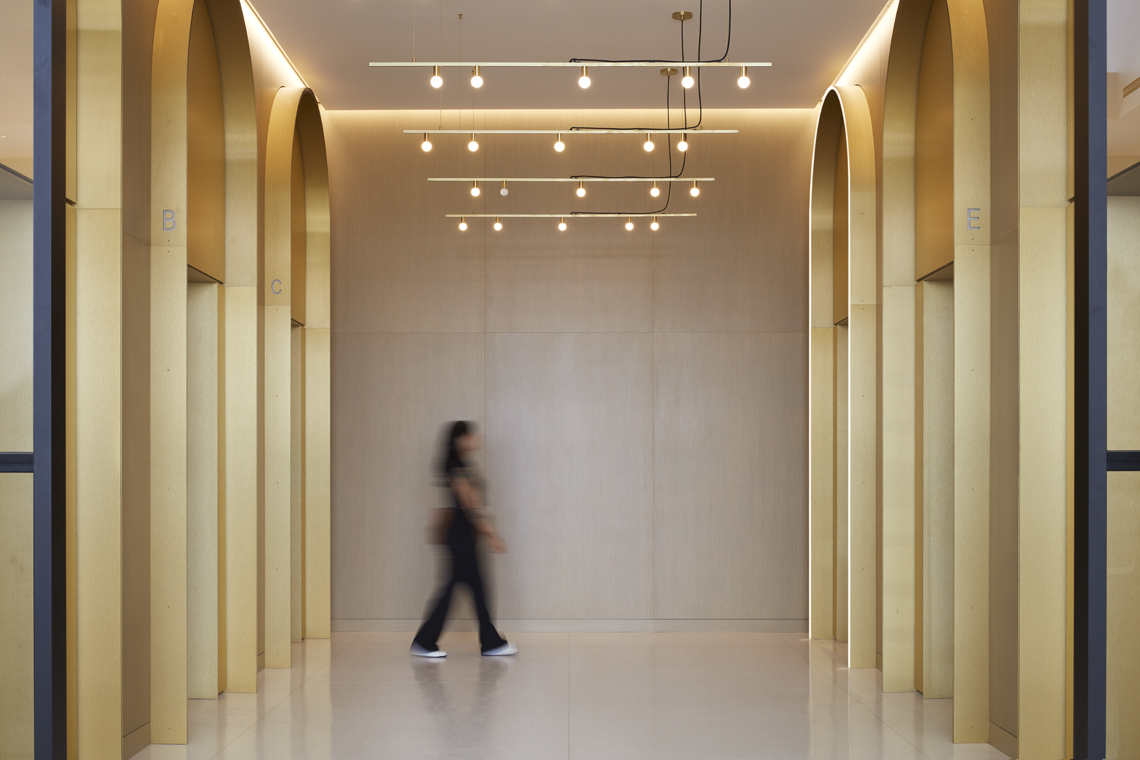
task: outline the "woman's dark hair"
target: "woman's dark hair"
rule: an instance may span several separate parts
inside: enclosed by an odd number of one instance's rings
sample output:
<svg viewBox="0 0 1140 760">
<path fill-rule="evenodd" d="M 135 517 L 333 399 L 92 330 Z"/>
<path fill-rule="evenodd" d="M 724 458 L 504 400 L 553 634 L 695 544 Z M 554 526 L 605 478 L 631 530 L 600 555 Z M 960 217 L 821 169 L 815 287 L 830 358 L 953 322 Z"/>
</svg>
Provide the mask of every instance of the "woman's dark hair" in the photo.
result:
<svg viewBox="0 0 1140 760">
<path fill-rule="evenodd" d="M 444 438 L 443 454 L 439 462 L 439 474 L 446 481 L 451 470 L 455 468 L 461 468 L 466 466 L 462 453 L 459 449 L 459 439 L 475 431 L 475 423 L 463 421 L 456 421 L 451 424 L 449 430 Z"/>
</svg>

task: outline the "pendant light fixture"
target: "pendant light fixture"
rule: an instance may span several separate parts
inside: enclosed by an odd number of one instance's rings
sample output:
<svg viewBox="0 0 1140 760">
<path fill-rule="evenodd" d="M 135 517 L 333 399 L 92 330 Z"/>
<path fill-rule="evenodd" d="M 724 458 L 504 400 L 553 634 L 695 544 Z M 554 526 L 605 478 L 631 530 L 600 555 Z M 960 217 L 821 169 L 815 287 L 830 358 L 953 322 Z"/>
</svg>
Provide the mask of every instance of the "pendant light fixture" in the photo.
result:
<svg viewBox="0 0 1140 760">
<path fill-rule="evenodd" d="M 557 137 L 557 140 L 554 146 L 555 151 L 560 153 L 564 151 L 565 145 L 561 139 L 561 134 L 559 133 Z"/>
<path fill-rule="evenodd" d="M 481 191 L 478 185 L 478 180 L 474 181 L 470 192 L 473 197 L 477 197 L 480 195 Z"/>
<path fill-rule="evenodd" d="M 439 89 L 443 85 L 443 80 L 440 74 L 440 66 L 433 66 L 433 75 L 430 80 L 430 83 L 433 88 Z"/>
<path fill-rule="evenodd" d="M 743 89 L 749 87 L 750 83 L 750 79 L 747 75 L 747 66 L 741 66 L 741 74 L 737 81 L 738 86 Z"/>
<path fill-rule="evenodd" d="M 655 198 L 660 195 L 660 190 L 657 185 L 657 181 L 655 180 L 652 186 L 649 191 L 650 195 Z"/>
<path fill-rule="evenodd" d="M 646 152 L 652 152 L 655 147 L 650 134 L 646 134 L 646 141 L 643 147 Z"/>
<path fill-rule="evenodd" d="M 564 217 L 561 217 L 558 226 L 559 231 L 564 232 L 567 230 L 567 225 Z"/>
<path fill-rule="evenodd" d="M 585 89 L 589 88 L 591 83 L 591 79 L 588 75 L 588 66 L 582 66 L 582 74 L 578 81 L 580 88 Z"/>
<path fill-rule="evenodd" d="M 576 191 L 576 195 L 580 198 L 585 197 L 586 191 L 583 185 L 583 181 L 579 181 L 579 185 Z"/>
<path fill-rule="evenodd" d="M 684 75 L 682 79 L 682 86 L 686 89 L 690 89 L 694 86 L 695 81 L 691 73 L 691 66 L 684 66 Z"/>
<path fill-rule="evenodd" d="M 476 65 L 473 71 L 473 75 L 470 81 L 471 85 L 476 89 L 480 88 L 483 84 L 483 79 L 480 74 L 480 67 Z"/>
<path fill-rule="evenodd" d="M 688 149 L 687 137 L 687 133 L 682 133 L 682 139 L 678 142 L 677 147 L 679 151 L 684 152 Z"/>
<path fill-rule="evenodd" d="M 423 142 L 421 143 L 421 147 L 424 152 L 430 152 L 432 148 L 432 143 L 428 139 L 427 135 L 425 132 Z"/>
<path fill-rule="evenodd" d="M 466 224 L 465 218 L 461 218 L 461 220 L 458 226 L 460 231 L 466 231 L 468 227 L 467 222 Z"/>
<path fill-rule="evenodd" d="M 656 216 L 654 216 L 650 226 L 651 231 L 657 231 L 659 228 L 659 224 Z"/>
<path fill-rule="evenodd" d="M 508 191 L 506 180 L 504 180 L 500 191 L 500 195 L 506 197 L 509 193 L 509 189 Z"/>
<path fill-rule="evenodd" d="M 690 190 L 690 195 L 695 198 L 699 196 L 700 192 L 697 181 L 695 179 L 692 187 Z"/>
<path fill-rule="evenodd" d="M 624 228 L 628 231 L 632 231 L 634 229 L 634 225 L 632 221 L 632 217 L 627 217 L 627 222 Z"/>
<path fill-rule="evenodd" d="M 468 144 L 469 151 L 473 152 L 478 151 L 479 145 L 475 138 L 475 134 L 472 132 L 471 140 Z"/>
<path fill-rule="evenodd" d="M 498 216 L 495 221 L 493 226 L 496 231 L 502 231 L 503 226 Z"/>
</svg>

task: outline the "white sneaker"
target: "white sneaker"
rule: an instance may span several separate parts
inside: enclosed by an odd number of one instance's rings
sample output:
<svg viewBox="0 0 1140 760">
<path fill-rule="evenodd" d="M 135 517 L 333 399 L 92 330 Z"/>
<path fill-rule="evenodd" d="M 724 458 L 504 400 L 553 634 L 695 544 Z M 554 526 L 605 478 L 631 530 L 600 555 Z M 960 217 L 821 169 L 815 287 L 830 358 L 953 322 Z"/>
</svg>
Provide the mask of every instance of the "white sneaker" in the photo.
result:
<svg viewBox="0 0 1140 760">
<path fill-rule="evenodd" d="M 482 652 L 482 656 L 504 656 L 517 654 L 519 650 L 517 646 L 511 643 L 507 643 L 496 648 Z"/>
<path fill-rule="evenodd" d="M 434 651 L 430 651 L 415 642 L 411 645 L 410 654 L 417 656 L 431 658 L 443 658 L 447 656 L 446 652 L 438 649 Z"/>
</svg>

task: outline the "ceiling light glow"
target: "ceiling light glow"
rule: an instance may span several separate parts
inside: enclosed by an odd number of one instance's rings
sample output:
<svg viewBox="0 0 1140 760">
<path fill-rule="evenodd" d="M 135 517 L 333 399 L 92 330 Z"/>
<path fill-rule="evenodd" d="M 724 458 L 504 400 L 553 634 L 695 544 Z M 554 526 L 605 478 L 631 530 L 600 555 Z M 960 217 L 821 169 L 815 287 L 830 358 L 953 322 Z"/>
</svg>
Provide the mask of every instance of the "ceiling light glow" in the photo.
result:
<svg viewBox="0 0 1140 760">
<path fill-rule="evenodd" d="M 693 186 L 690 190 L 690 195 L 695 198 L 699 196 L 700 192 L 698 186 L 697 181 L 693 181 Z"/>
<path fill-rule="evenodd" d="M 659 228 L 659 224 L 657 221 L 657 217 L 653 217 L 653 220 L 649 228 L 653 231 L 657 231 Z"/>
<path fill-rule="evenodd" d="M 440 67 L 436 65 L 433 69 L 433 75 L 430 81 L 432 87 L 437 89 L 441 87 L 443 83 L 443 79 L 440 75 Z"/>
<path fill-rule="evenodd" d="M 738 86 L 743 89 L 749 87 L 750 83 L 750 79 L 747 75 L 747 67 L 742 65 L 741 70 L 741 75 L 737 81 Z"/>
<path fill-rule="evenodd" d="M 477 181 L 474 181 L 470 192 L 473 197 L 478 197 L 481 192 Z"/>
<path fill-rule="evenodd" d="M 465 218 L 461 218 L 461 221 L 458 226 L 460 231 L 466 231 L 468 227 L 467 222 L 466 224 Z"/>
<path fill-rule="evenodd" d="M 584 66 L 582 68 L 582 74 L 578 81 L 580 88 L 585 89 L 589 88 L 591 83 L 591 79 L 588 75 L 588 67 Z"/>
<path fill-rule="evenodd" d="M 651 196 L 657 198 L 660 194 L 660 190 L 657 185 L 657 181 L 654 181 L 652 186 L 649 192 Z"/>
<path fill-rule="evenodd" d="M 643 146 L 646 152 L 652 152 L 655 147 L 650 134 L 647 134 L 646 142 Z"/>
<path fill-rule="evenodd" d="M 563 152 L 565 148 L 565 144 L 561 141 L 561 134 L 559 133 L 556 143 L 554 145 L 554 149 L 558 152 Z"/>
<path fill-rule="evenodd" d="M 470 81 L 471 85 L 476 89 L 480 88 L 483 84 L 483 79 L 479 72 L 479 65 L 474 67 L 473 75 Z"/>
<path fill-rule="evenodd" d="M 685 89 L 689 89 L 693 87 L 695 81 L 691 73 L 691 67 L 687 65 L 684 69 L 684 76 L 682 80 L 682 85 Z"/>
<path fill-rule="evenodd" d="M 475 138 L 475 134 L 472 132 L 472 138 L 467 147 L 468 147 L 469 151 L 474 152 L 478 151 L 479 145 Z"/>
<path fill-rule="evenodd" d="M 688 147 L 687 139 L 687 134 L 683 133 L 680 141 L 678 142 L 677 147 L 679 151 L 683 152 L 687 151 Z"/>
<path fill-rule="evenodd" d="M 576 195 L 580 198 L 585 197 L 586 191 L 584 187 L 582 182 L 580 181 L 578 187 L 576 191 Z"/>
<path fill-rule="evenodd" d="M 421 147 L 424 152 L 430 152 L 432 148 L 432 143 L 428 139 L 427 135 L 425 132 L 423 142 L 421 143 Z"/>
<path fill-rule="evenodd" d="M 560 219 L 558 227 L 559 231 L 564 232 L 567 230 L 567 225 L 565 221 L 564 217 Z"/>
<path fill-rule="evenodd" d="M 627 222 L 624 228 L 628 231 L 632 231 L 634 229 L 634 225 L 632 222 L 632 217 L 627 217 Z"/>
<path fill-rule="evenodd" d="M 496 220 L 493 226 L 496 232 L 497 231 L 501 231 L 503 227 L 502 223 L 498 217 L 496 217 Z"/>
</svg>

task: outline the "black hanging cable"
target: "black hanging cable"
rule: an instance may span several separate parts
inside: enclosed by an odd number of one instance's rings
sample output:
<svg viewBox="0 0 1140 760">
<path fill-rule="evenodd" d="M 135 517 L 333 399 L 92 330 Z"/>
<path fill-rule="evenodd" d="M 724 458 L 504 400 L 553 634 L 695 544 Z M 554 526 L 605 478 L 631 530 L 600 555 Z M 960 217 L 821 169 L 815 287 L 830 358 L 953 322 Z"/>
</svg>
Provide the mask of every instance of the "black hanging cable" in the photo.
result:
<svg viewBox="0 0 1140 760">
<path fill-rule="evenodd" d="M 699 50 L 696 61 L 685 61 L 682 52 L 682 60 L 648 59 L 605 59 L 583 58 L 572 58 L 568 62 L 585 64 L 592 63 L 659 63 L 663 64 L 690 63 L 717 63 L 726 61 L 730 50 L 732 27 L 732 0 L 728 0 L 728 27 L 725 53 L 717 59 L 701 60 Z M 699 10 L 703 15 L 703 0 Z"/>
</svg>

